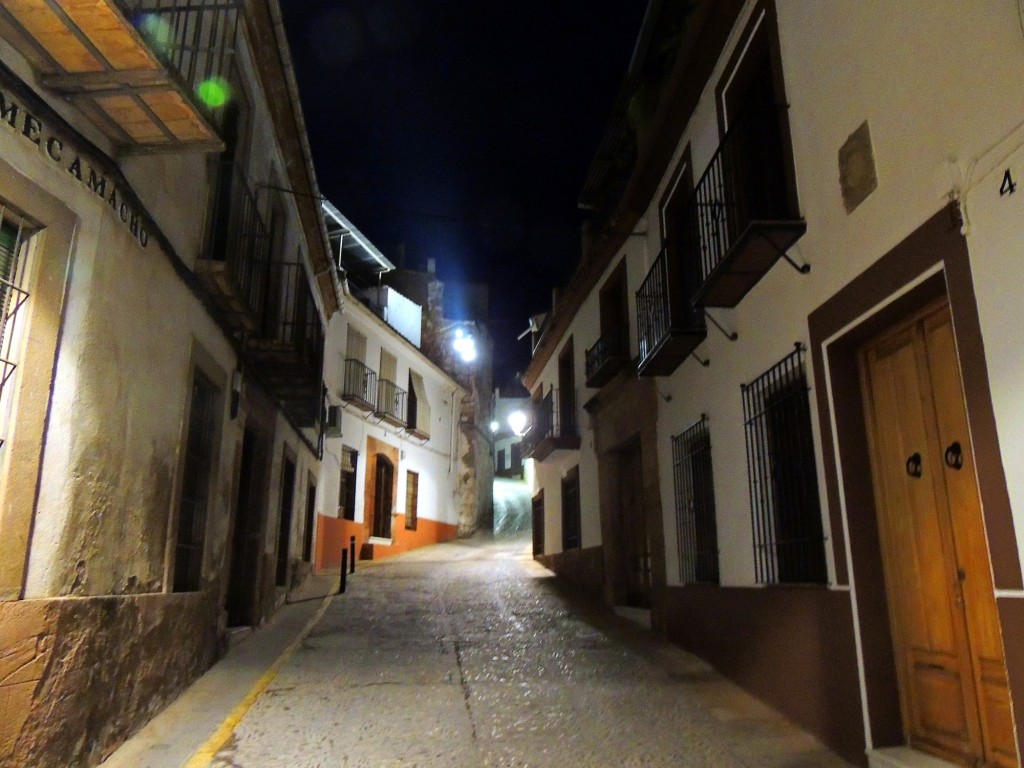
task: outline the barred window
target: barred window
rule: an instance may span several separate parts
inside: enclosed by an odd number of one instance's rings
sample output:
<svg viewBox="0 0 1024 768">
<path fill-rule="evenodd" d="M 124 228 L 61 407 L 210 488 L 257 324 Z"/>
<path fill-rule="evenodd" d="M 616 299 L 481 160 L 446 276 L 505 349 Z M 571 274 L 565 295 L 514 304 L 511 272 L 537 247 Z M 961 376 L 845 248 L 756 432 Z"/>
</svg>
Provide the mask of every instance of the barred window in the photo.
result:
<svg viewBox="0 0 1024 768">
<path fill-rule="evenodd" d="M 719 583 L 719 566 L 715 504 L 712 467 L 710 434 L 706 417 L 672 438 L 672 445 L 679 572 L 680 583 L 708 582 Z"/>
<path fill-rule="evenodd" d="M 205 549 L 205 538 L 211 481 L 216 468 L 215 439 L 219 415 L 218 390 L 211 380 L 197 369 L 193 378 L 187 435 L 183 457 L 182 487 L 179 510 L 173 578 L 173 592 L 198 590 L 201 586 L 202 568 Z"/>
<path fill-rule="evenodd" d="M 11 405 L 10 389 L 7 385 L 11 382 L 19 361 L 18 355 L 22 336 L 19 327 L 19 314 L 29 297 L 27 285 L 29 242 L 33 229 L 25 219 L 9 209 L 0 200 L 0 446 L 6 437 L 9 412 Z"/>
<path fill-rule="evenodd" d="M 803 348 L 798 344 L 794 351 L 751 383 L 742 386 L 756 575 L 758 583 L 825 583 L 827 579 L 823 533 L 814 452 L 807 380 L 805 370 Z"/>
<path fill-rule="evenodd" d="M 577 465 L 562 480 L 562 551 L 581 547 L 580 495 L 579 482 L 579 469 Z"/>
<path fill-rule="evenodd" d="M 343 447 L 342 452 L 339 493 L 339 505 L 342 519 L 355 520 L 356 494 L 356 472 L 358 456 L 357 452 L 347 447 Z"/>
</svg>

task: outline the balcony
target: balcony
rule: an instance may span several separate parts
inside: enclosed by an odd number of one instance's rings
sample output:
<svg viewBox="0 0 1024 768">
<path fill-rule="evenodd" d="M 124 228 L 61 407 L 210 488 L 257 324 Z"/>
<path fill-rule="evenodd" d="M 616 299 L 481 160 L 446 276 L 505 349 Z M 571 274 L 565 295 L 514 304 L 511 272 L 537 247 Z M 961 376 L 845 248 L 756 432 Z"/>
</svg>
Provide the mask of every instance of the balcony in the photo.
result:
<svg viewBox="0 0 1024 768">
<path fill-rule="evenodd" d="M 298 262 L 271 263 L 268 273 L 268 294 L 260 330 L 248 338 L 247 353 L 273 393 L 300 426 L 312 426 L 320 416 L 322 393 L 322 376 L 324 332 L 304 265 Z"/>
<path fill-rule="evenodd" d="M 33 65 L 43 86 L 73 102 L 122 152 L 221 151 L 225 148 L 217 131 L 230 95 L 231 70 L 242 11 L 238 0 L 96 0 L 85 3 L 21 0 L 3 3 L 0 13 L 0 36 L 14 45 Z"/>
<path fill-rule="evenodd" d="M 799 215 L 788 177 L 788 140 L 784 108 L 743 112 L 726 134 L 691 196 L 686 212 L 688 258 L 693 259 L 695 292 L 691 300 L 699 307 L 735 307 L 781 257 L 801 272 L 809 270 L 806 265 L 798 266 L 786 252 L 806 232 L 806 223 Z"/>
<path fill-rule="evenodd" d="M 586 351 L 585 359 L 586 365 L 586 386 L 593 388 L 597 388 L 602 386 L 612 379 L 619 371 L 629 363 L 628 343 L 625 338 L 625 328 L 618 328 L 613 331 L 603 334 L 593 346 Z"/>
<path fill-rule="evenodd" d="M 537 461 L 543 461 L 557 450 L 579 450 L 581 442 L 576 422 L 574 407 L 565 404 L 560 409 L 558 399 L 558 390 L 552 388 L 547 395 L 533 405 L 533 423 L 523 440 L 524 449 L 523 458 L 532 458 Z"/>
<path fill-rule="evenodd" d="M 373 412 L 376 407 L 376 399 L 378 392 L 376 372 L 367 367 L 362 361 L 355 359 L 346 359 L 344 363 L 344 377 L 342 393 L 342 399 L 365 411 Z"/>
<path fill-rule="evenodd" d="M 636 303 L 639 353 L 638 374 L 644 376 L 666 376 L 673 373 L 707 336 L 703 315 L 695 310 L 691 304 L 675 258 L 671 249 L 667 246 L 660 253 L 636 295 Z"/>
<path fill-rule="evenodd" d="M 379 379 L 378 385 L 376 406 L 374 410 L 374 415 L 386 422 L 395 426 L 404 427 L 406 423 L 406 406 L 407 392 L 388 379 Z"/>
<path fill-rule="evenodd" d="M 260 329 L 266 306 L 268 282 L 270 275 L 270 251 L 271 239 L 267 228 L 257 209 L 253 192 L 241 169 L 232 163 L 226 162 L 221 164 L 209 241 L 203 258 L 198 260 L 195 271 L 200 281 L 228 322 L 236 330 L 254 332 Z"/>
</svg>

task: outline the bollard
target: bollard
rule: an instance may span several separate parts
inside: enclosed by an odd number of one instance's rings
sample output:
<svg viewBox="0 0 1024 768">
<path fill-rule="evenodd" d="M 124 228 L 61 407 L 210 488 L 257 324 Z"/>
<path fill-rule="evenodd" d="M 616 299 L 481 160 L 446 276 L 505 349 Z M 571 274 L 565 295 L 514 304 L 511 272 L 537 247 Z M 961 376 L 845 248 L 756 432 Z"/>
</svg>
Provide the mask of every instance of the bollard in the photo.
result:
<svg viewBox="0 0 1024 768">
<path fill-rule="evenodd" d="M 348 550 L 343 548 L 342 553 L 339 585 L 338 594 L 343 594 L 346 590 L 346 584 L 348 565 L 347 561 L 348 559 Z"/>
<path fill-rule="evenodd" d="M 349 562 L 350 568 L 350 573 L 355 573 L 356 563 L 356 538 L 354 535 L 350 537 L 350 546 L 349 544 L 350 552 Z"/>
</svg>

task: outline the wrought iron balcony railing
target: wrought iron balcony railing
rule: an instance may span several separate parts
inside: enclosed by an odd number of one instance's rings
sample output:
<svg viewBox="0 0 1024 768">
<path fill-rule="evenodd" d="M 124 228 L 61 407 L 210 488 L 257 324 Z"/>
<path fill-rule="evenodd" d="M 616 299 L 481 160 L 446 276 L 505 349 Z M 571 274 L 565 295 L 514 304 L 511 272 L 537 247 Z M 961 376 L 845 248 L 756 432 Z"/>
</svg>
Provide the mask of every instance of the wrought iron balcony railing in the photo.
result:
<svg viewBox="0 0 1024 768">
<path fill-rule="evenodd" d="M 379 379 L 378 384 L 378 391 L 375 411 L 375 415 L 397 426 L 404 426 L 406 422 L 406 408 L 407 392 L 388 379 Z"/>
<path fill-rule="evenodd" d="M 533 404 L 533 419 L 531 427 L 523 439 L 524 447 L 524 457 L 542 461 L 556 450 L 579 450 L 580 440 L 575 413 L 575 400 L 572 394 L 560 402 L 558 390 L 552 387 L 541 400 Z"/>
<path fill-rule="evenodd" d="M 221 134 L 238 82 L 235 57 L 244 15 L 241 0 L 95 0 L 73 3 L 33 2 L 4 2 L 3 35 L 33 65 L 42 86 L 73 101 L 83 114 L 123 152 L 222 151 L 225 145 Z"/>
<path fill-rule="evenodd" d="M 629 362 L 629 352 L 625 328 L 618 328 L 602 335 L 594 345 L 585 352 L 586 375 L 586 383 L 588 387 L 599 387 L 604 385 Z"/>
<path fill-rule="evenodd" d="M 346 359 L 344 363 L 344 376 L 342 394 L 342 399 L 352 403 L 364 410 L 373 411 L 376 407 L 376 399 L 378 392 L 376 372 L 366 366 L 361 360 L 353 359 Z"/>
<path fill-rule="evenodd" d="M 302 426 L 313 425 L 320 416 L 322 400 L 322 377 L 324 333 L 304 264 L 297 262 L 273 262 L 268 265 L 267 299 L 259 329 L 248 338 L 247 352 L 258 368 L 273 393 Z"/>
<path fill-rule="evenodd" d="M 670 375 L 696 348 L 706 337 L 706 329 L 702 314 L 691 305 L 679 267 L 679 259 L 667 245 L 658 256 L 636 295 L 636 302 L 639 356 L 638 372 L 642 375 Z"/>
<path fill-rule="evenodd" d="M 220 128 L 225 100 L 231 98 L 231 90 L 237 80 L 234 68 L 238 30 L 243 11 L 238 0 L 116 0 L 117 4 L 157 57 L 195 96 L 195 102 L 210 121 Z"/>
<path fill-rule="evenodd" d="M 742 113 L 726 134 L 695 188 L 686 208 L 683 225 L 688 234 L 683 246 L 691 273 L 688 277 L 695 289 L 693 300 L 699 306 L 734 307 L 781 257 L 803 273 L 810 268 L 796 264 L 786 252 L 806 232 L 806 224 L 799 215 L 789 179 L 791 162 L 788 143 L 785 107 L 777 109 L 752 110 Z"/>
<path fill-rule="evenodd" d="M 223 162 L 220 169 L 207 248 L 203 258 L 197 264 L 196 271 L 204 285 L 231 324 L 237 328 L 252 331 L 257 330 L 265 313 L 271 260 L 269 231 L 258 210 L 252 189 L 242 170 L 235 163 Z"/>
</svg>

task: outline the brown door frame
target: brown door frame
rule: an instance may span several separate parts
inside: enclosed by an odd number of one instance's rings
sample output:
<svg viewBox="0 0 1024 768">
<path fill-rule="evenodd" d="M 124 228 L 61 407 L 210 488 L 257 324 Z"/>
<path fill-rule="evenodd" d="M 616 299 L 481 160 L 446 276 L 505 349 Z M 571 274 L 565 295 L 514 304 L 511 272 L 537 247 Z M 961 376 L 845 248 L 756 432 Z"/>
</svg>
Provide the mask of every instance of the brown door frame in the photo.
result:
<svg viewBox="0 0 1024 768">
<path fill-rule="evenodd" d="M 947 294 L 953 320 L 970 430 L 974 443 L 979 488 L 996 592 L 1022 590 L 1021 567 L 998 440 L 966 241 L 960 233 L 959 211 L 952 206 L 937 212 L 908 237 L 815 310 L 808 319 L 826 488 L 829 506 L 837 585 L 850 585 L 853 618 L 860 638 L 858 645 L 867 743 L 875 748 L 902 744 L 903 734 L 873 492 L 870 483 L 840 482 L 840 469 L 844 478 L 871 477 L 856 350 L 863 342 L 943 293 Z M 996 596 L 1004 637 L 1024 634 L 1024 600 Z M 1017 643 L 1003 644 L 1011 693 L 1024 691 L 1024 645 Z M 1014 708 L 1019 752 L 1024 731 L 1021 707 Z"/>
</svg>

